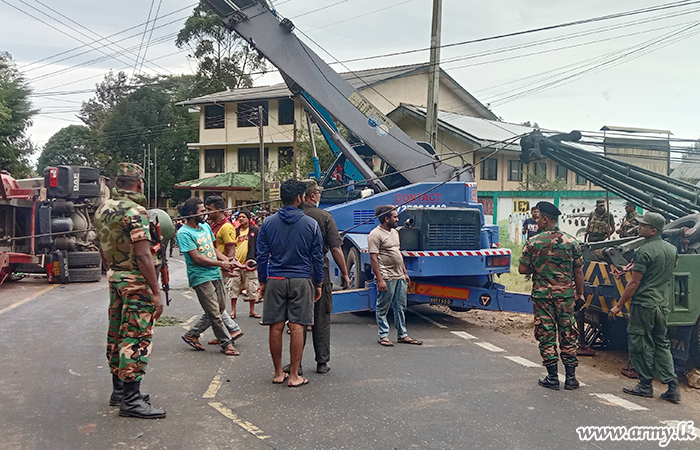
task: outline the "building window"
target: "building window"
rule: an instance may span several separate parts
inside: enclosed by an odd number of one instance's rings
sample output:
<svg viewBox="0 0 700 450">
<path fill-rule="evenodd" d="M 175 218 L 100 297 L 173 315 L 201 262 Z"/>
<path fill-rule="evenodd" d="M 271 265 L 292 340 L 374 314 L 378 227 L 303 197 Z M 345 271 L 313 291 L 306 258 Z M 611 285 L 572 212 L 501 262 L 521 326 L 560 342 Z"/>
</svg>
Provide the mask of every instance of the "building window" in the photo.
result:
<svg viewBox="0 0 700 450">
<path fill-rule="evenodd" d="M 481 162 L 481 180 L 497 180 L 498 164 L 498 158 L 487 158 Z"/>
<path fill-rule="evenodd" d="M 587 182 L 586 178 L 578 174 L 576 176 L 576 184 L 579 185 L 586 185 L 587 183 Z"/>
<path fill-rule="evenodd" d="M 205 149 L 205 173 L 221 173 L 225 172 L 224 155 L 224 149 Z"/>
<path fill-rule="evenodd" d="M 278 152 L 278 168 L 281 169 L 286 166 L 291 166 L 293 163 L 293 147 L 289 146 L 279 147 Z"/>
<path fill-rule="evenodd" d="M 568 169 L 565 167 L 560 165 L 556 165 L 555 172 L 555 178 L 560 179 L 564 179 L 562 180 L 568 181 Z"/>
<path fill-rule="evenodd" d="M 260 171 L 259 160 L 259 147 L 255 147 L 251 148 L 238 148 L 238 172 L 244 172 L 251 173 Z M 265 147 L 265 159 L 267 164 L 268 158 L 268 147 Z"/>
<path fill-rule="evenodd" d="M 258 107 L 262 105 L 263 111 L 263 126 L 268 126 L 268 101 L 252 101 L 250 102 L 239 102 L 237 105 L 237 119 L 238 127 L 255 127 L 259 126 L 259 118 Z"/>
<path fill-rule="evenodd" d="M 547 176 L 547 164 L 544 162 L 536 162 L 532 163 L 532 172 L 534 175 L 538 175 Z"/>
<path fill-rule="evenodd" d="M 205 107 L 205 112 L 204 129 L 223 129 L 225 126 L 225 107 L 220 105 L 209 105 Z"/>
<path fill-rule="evenodd" d="M 278 109 L 278 125 L 292 125 L 294 122 L 294 108 L 295 104 L 294 100 L 286 98 L 287 99 L 280 99 Z"/>
<path fill-rule="evenodd" d="M 508 181 L 516 181 L 518 182 L 523 181 L 523 163 L 519 160 L 508 160 Z"/>
</svg>

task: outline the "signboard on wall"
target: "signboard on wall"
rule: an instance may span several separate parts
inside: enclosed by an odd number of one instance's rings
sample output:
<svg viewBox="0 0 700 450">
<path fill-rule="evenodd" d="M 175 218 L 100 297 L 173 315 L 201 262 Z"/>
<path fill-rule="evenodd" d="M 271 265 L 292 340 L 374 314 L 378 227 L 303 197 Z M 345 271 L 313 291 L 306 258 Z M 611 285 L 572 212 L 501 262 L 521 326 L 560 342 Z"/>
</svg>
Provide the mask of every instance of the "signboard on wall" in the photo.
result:
<svg viewBox="0 0 700 450">
<path fill-rule="evenodd" d="M 513 202 L 513 212 L 516 213 L 526 213 L 530 211 L 530 202 L 527 200 L 518 199 L 514 199 Z"/>
<path fill-rule="evenodd" d="M 280 198 L 280 183 L 279 181 L 269 182 L 269 197 L 271 200 Z"/>
</svg>

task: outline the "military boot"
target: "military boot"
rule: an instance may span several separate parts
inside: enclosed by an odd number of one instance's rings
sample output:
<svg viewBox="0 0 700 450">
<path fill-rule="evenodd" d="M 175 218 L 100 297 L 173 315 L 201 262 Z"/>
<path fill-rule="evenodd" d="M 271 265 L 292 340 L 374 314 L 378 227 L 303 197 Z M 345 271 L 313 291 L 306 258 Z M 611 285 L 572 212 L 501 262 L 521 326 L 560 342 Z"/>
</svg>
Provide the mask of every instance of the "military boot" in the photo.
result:
<svg viewBox="0 0 700 450">
<path fill-rule="evenodd" d="M 575 371 L 576 367 L 574 366 L 565 365 L 566 374 L 565 385 L 565 390 L 571 390 L 575 389 L 579 387 L 579 383 L 575 376 Z"/>
<path fill-rule="evenodd" d="M 539 379 L 538 382 L 541 386 L 551 389 L 556 390 L 560 390 L 560 382 L 558 378 L 558 368 L 557 364 L 553 364 L 546 366 L 548 372 L 547 376 Z"/>
<path fill-rule="evenodd" d="M 112 374 L 113 389 L 112 393 L 110 397 L 110 406 L 120 406 L 122 398 L 124 394 L 124 390 L 123 383 L 120 378 L 116 374 Z M 142 397 L 145 402 L 149 402 L 150 398 L 150 395 L 141 393 Z"/>
<path fill-rule="evenodd" d="M 638 384 L 633 388 L 623 388 L 623 392 L 627 394 L 649 398 L 653 398 L 653 393 L 652 380 L 640 380 Z"/>
<path fill-rule="evenodd" d="M 675 403 L 679 403 L 681 399 L 680 390 L 679 384 L 677 380 L 675 380 L 668 383 L 668 390 L 659 396 L 663 399 Z"/>
<path fill-rule="evenodd" d="M 134 417 L 146 419 L 166 418 L 166 412 L 162 409 L 154 407 L 144 401 L 140 392 L 140 381 L 123 383 L 124 393 L 120 406 L 119 415 L 125 417 Z"/>
</svg>

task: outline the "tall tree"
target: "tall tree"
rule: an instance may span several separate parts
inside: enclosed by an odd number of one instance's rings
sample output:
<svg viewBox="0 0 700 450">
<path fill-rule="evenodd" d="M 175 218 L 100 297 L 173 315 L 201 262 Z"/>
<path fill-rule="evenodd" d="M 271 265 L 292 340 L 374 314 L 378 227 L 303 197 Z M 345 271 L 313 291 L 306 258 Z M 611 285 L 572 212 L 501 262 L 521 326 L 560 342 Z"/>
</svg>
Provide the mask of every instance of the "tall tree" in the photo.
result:
<svg viewBox="0 0 700 450">
<path fill-rule="evenodd" d="M 98 168 L 102 168 L 108 159 L 107 155 L 99 150 L 99 143 L 97 139 L 97 132 L 85 126 L 75 125 L 69 125 L 55 133 L 48 141 L 44 147 L 37 163 L 37 170 L 39 174 L 43 173 L 44 167 L 55 165 L 83 165 Z"/>
<path fill-rule="evenodd" d="M 135 88 L 129 85 L 127 74 L 122 71 L 115 74 L 111 71 L 105 76 L 103 81 L 95 86 L 95 96 L 83 104 L 78 116 L 86 125 L 92 129 L 96 130 L 101 128 L 109 114 L 109 111 L 113 108 Z"/>
<path fill-rule="evenodd" d="M 29 156 L 34 151 L 34 147 L 25 134 L 27 129 L 31 124 L 31 117 L 36 114 L 37 110 L 33 109 L 29 98 L 31 91 L 28 84 L 16 67 L 9 53 L 0 52 L 0 169 L 7 169 L 16 177 L 23 177 L 30 173 Z"/>
<path fill-rule="evenodd" d="M 251 49 L 245 41 L 224 27 L 219 16 L 201 2 L 193 11 L 178 34 L 176 41 L 178 48 L 188 47 L 192 52 L 187 56 L 196 60 L 198 64 L 198 69 L 196 75 L 197 94 L 201 95 L 231 89 L 243 87 L 250 87 L 254 84 L 250 73 L 254 71 L 266 71 L 266 64 L 258 56 L 257 52 Z"/>
</svg>

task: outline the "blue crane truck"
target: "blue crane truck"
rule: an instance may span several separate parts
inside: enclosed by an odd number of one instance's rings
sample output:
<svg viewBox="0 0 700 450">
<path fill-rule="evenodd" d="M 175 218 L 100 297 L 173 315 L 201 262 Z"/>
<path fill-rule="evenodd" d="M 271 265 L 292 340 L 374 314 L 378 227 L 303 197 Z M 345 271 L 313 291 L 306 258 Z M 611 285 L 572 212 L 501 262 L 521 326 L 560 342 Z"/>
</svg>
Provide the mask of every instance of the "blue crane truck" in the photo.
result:
<svg viewBox="0 0 700 450">
<path fill-rule="evenodd" d="M 478 308 L 532 312 L 529 296 L 507 294 L 503 285 L 496 282 L 495 276 L 510 271 L 511 250 L 499 248 L 498 226 L 485 224 L 483 209 L 477 200 L 477 189 L 471 164 L 456 166 L 445 163 L 429 144 L 414 141 L 328 65 L 295 35 L 293 22 L 282 16 L 264 0 L 203 0 L 221 18 L 224 25 L 242 37 L 262 56 L 278 68 L 289 89 L 319 126 L 338 158 L 320 181 L 324 189 L 321 202 L 333 216 L 344 238 L 343 249 L 351 277 L 352 289 L 334 292 L 334 313 L 373 310 L 376 304 L 376 288 L 367 249 L 367 235 L 378 223 L 373 210 L 377 205 L 396 205 L 400 221 L 401 248 L 410 279 L 408 303 L 439 304 L 458 310 Z M 331 259 L 331 279 L 340 286 L 339 271 Z M 339 132 L 334 120 L 343 125 L 349 132 L 348 140 Z"/>
</svg>

